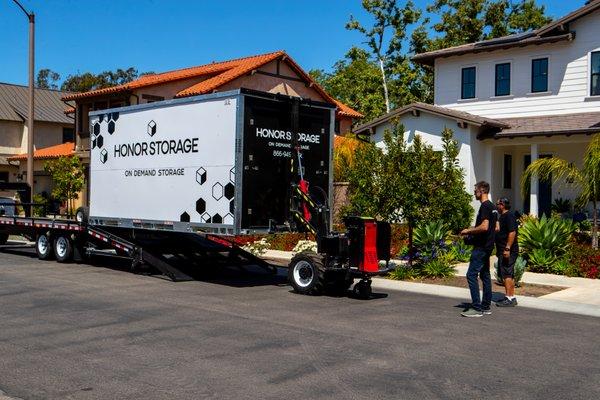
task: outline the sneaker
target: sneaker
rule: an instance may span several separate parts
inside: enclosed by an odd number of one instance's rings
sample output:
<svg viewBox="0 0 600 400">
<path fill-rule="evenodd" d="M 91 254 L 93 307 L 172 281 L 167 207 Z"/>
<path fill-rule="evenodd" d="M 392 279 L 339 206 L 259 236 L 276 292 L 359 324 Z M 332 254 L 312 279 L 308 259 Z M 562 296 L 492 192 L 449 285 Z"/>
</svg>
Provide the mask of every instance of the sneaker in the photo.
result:
<svg viewBox="0 0 600 400">
<path fill-rule="evenodd" d="M 464 317 L 482 317 L 483 315 L 482 311 L 479 311 L 472 308 L 470 308 L 460 314 Z"/>
<path fill-rule="evenodd" d="M 489 307 L 487 308 L 483 308 L 482 311 L 483 315 L 491 315 L 492 313 L 491 309 Z"/>
<path fill-rule="evenodd" d="M 512 300 L 505 297 L 504 299 L 499 302 L 496 303 L 496 306 L 499 307 L 513 307 L 517 306 L 518 303 L 516 298 L 513 298 Z"/>
</svg>

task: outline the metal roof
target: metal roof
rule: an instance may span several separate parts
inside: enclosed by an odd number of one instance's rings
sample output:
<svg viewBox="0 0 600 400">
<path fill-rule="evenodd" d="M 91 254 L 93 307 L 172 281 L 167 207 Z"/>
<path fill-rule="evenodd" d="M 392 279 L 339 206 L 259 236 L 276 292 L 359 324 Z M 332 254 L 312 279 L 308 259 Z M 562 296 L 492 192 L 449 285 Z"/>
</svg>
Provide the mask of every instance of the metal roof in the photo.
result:
<svg viewBox="0 0 600 400">
<path fill-rule="evenodd" d="M 73 124 L 75 120 L 64 114 L 65 104 L 60 98 L 70 93 L 53 90 L 41 89 L 35 89 L 34 121 L 51 122 L 69 124 Z M 0 83 L 0 120 L 17 121 L 21 122 L 26 121 L 28 112 L 28 87 L 19 85 L 4 83 Z"/>
</svg>

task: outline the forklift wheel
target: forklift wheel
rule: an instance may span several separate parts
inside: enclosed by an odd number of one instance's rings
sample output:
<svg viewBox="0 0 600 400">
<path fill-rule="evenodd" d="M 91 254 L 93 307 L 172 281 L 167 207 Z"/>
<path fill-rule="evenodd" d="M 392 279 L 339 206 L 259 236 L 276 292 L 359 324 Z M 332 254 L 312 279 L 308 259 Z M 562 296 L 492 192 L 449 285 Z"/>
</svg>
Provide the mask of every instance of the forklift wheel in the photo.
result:
<svg viewBox="0 0 600 400">
<path fill-rule="evenodd" d="M 356 283 L 353 289 L 354 295 L 362 299 L 368 299 L 371 297 L 372 293 L 371 283 L 370 281 L 360 280 L 360 281 Z"/>
<path fill-rule="evenodd" d="M 36 248 L 36 252 L 38 259 L 43 260 L 47 260 L 51 258 L 53 253 L 52 250 L 52 246 L 50 238 L 45 234 L 41 234 L 37 237 L 35 246 Z"/>
<path fill-rule="evenodd" d="M 71 261 L 73 254 L 73 246 L 71 240 L 66 236 L 57 236 L 54 242 L 54 252 L 57 262 L 61 263 L 65 263 Z"/>
<path fill-rule="evenodd" d="M 302 294 L 306 294 L 317 295 L 322 293 L 325 286 L 323 257 L 315 253 L 306 251 L 295 255 L 290 262 L 288 269 L 288 279 L 295 292 Z"/>
</svg>

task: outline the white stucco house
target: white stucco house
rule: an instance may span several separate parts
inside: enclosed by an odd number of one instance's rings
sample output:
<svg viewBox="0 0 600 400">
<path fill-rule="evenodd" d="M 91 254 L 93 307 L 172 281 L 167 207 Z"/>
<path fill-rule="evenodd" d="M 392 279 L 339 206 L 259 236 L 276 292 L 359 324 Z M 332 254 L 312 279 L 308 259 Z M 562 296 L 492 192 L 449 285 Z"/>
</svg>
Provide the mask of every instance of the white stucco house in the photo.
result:
<svg viewBox="0 0 600 400">
<path fill-rule="evenodd" d="M 441 144 L 440 134 L 444 127 L 452 128 L 460 146 L 459 160 L 465 172 L 466 185 L 469 192 L 477 181 L 484 180 L 490 182 L 492 198 L 505 196 L 511 199 L 515 209 L 535 215 L 550 212 L 551 203 L 558 198 L 575 198 L 577 193 L 565 185 L 540 182 L 533 177 L 529 195 L 521 193 L 519 184 L 522 173 L 530 162 L 540 157 L 561 157 L 581 167 L 584 152 L 592 134 L 600 133 L 600 0 L 592 0 L 573 12 L 535 31 L 419 54 L 413 57 L 413 61 L 430 66 L 434 72 L 434 104 L 415 103 L 395 110 L 377 119 L 357 127 L 354 132 L 358 134 L 370 134 L 371 140 L 381 146 L 384 133 L 395 120 L 404 125 L 408 142 L 416 133 L 435 147 Z"/>
</svg>

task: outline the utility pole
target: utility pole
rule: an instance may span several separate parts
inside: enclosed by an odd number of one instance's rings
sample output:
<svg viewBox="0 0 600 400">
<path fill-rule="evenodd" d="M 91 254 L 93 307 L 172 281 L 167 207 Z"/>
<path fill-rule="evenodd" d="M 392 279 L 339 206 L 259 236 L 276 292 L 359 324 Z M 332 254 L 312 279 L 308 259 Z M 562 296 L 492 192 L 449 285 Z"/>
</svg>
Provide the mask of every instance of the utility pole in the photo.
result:
<svg viewBox="0 0 600 400">
<path fill-rule="evenodd" d="M 28 19 L 29 23 L 29 86 L 28 90 L 29 94 L 28 108 L 27 129 L 27 182 L 30 188 L 30 202 L 33 202 L 34 184 L 34 160 L 33 156 L 34 150 L 34 75 L 35 71 L 34 56 L 34 48 L 35 20 L 35 16 L 33 12 L 29 12 L 16 0 L 12 1 L 24 12 Z M 32 209 L 30 205 L 30 214 Z"/>
</svg>

